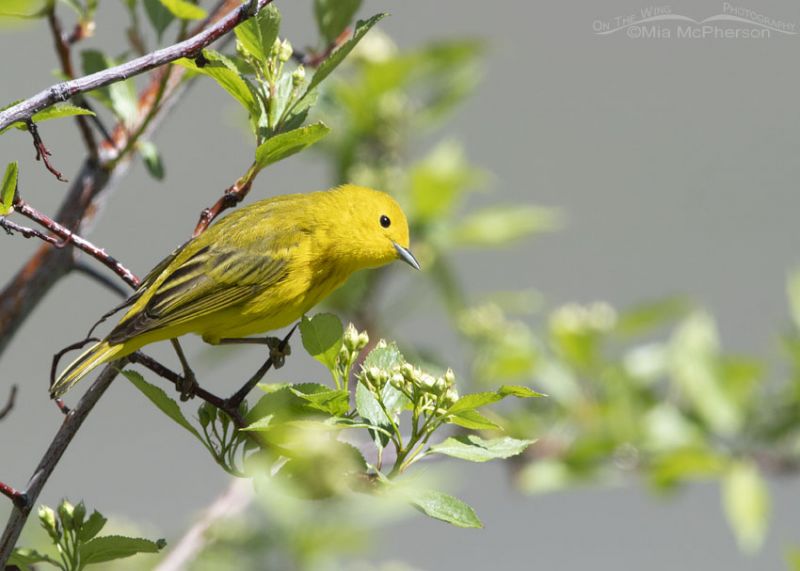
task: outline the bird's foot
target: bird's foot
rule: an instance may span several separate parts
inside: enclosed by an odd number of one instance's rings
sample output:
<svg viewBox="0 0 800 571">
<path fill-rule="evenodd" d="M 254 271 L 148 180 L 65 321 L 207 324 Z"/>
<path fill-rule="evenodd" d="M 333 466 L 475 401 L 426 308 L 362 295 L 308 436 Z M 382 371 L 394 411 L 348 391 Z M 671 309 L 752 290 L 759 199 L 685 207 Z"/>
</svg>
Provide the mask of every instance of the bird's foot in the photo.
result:
<svg viewBox="0 0 800 571">
<path fill-rule="evenodd" d="M 181 376 L 180 381 L 176 383 L 176 388 L 180 394 L 180 400 L 184 402 L 194 398 L 197 389 L 200 386 L 194 374 L 191 370 L 185 370 L 183 375 Z"/>
<path fill-rule="evenodd" d="M 288 343 L 284 343 L 280 338 L 272 337 L 266 337 L 266 343 L 269 349 L 270 359 L 274 368 L 277 369 L 281 368 L 285 362 L 285 358 L 291 354 L 291 349 Z"/>
</svg>

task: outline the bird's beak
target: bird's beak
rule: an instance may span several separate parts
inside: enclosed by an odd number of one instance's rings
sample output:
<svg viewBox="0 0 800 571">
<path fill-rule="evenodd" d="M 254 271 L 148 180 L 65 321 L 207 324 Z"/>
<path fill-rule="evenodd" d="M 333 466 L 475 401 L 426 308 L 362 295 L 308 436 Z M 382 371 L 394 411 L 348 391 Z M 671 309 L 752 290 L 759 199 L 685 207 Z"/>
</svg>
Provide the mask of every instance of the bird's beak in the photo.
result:
<svg viewBox="0 0 800 571">
<path fill-rule="evenodd" d="M 414 268 L 418 270 L 421 270 L 419 263 L 411 252 L 406 248 L 400 245 L 393 241 L 393 244 L 398 253 L 400 259 L 407 263 Z"/>
</svg>

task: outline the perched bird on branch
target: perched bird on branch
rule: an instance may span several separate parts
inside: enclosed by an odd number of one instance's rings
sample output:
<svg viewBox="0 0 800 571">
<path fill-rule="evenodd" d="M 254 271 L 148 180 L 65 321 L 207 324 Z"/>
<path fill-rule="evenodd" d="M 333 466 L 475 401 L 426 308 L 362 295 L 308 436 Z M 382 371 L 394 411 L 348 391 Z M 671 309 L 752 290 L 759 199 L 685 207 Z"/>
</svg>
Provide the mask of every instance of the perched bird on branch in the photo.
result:
<svg viewBox="0 0 800 571">
<path fill-rule="evenodd" d="M 57 398 L 99 365 L 129 355 L 147 344 L 195 333 L 213 345 L 281 328 L 292 323 L 341 285 L 356 270 L 378 267 L 399 259 L 418 269 L 419 265 L 409 249 L 409 233 L 407 219 L 397 202 L 386 193 L 352 185 L 344 185 L 327 191 L 277 196 L 241 208 L 219 220 L 206 231 L 178 248 L 151 271 L 130 298 L 115 310 L 129 308 L 107 337 L 84 352 L 60 374 L 49 390 L 52 398 Z"/>
</svg>

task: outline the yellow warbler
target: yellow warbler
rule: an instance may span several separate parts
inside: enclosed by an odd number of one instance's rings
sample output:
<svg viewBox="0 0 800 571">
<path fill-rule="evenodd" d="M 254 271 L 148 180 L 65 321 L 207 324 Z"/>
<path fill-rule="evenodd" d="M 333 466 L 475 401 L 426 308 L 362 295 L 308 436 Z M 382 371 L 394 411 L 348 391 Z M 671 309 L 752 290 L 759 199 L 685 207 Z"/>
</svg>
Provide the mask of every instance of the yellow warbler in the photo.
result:
<svg viewBox="0 0 800 571">
<path fill-rule="evenodd" d="M 65 369 L 51 387 L 51 397 L 57 398 L 97 366 L 132 353 L 145 345 L 191 333 L 199 334 L 207 343 L 216 344 L 223 339 L 244 337 L 283 327 L 296 320 L 339 286 L 356 270 L 381 266 L 399 258 L 419 270 L 419 264 L 409 250 L 408 222 L 399 205 L 387 194 L 363 187 L 345 185 L 326 191 L 278 196 L 243 207 L 224 217 L 199 236 L 182 245 L 154 268 L 123 306 L 129 309 L 105 339 L 91 347 Z"/>
</svg>

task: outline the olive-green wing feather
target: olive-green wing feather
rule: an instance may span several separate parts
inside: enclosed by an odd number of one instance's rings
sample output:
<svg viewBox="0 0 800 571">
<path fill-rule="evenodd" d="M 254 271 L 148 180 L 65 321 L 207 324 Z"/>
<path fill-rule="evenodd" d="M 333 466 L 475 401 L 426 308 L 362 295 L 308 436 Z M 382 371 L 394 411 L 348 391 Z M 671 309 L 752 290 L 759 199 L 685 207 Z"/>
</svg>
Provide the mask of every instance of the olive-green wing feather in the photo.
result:
<svg viewBox="0 0 800 571">
<path fill-rule="evenodd" d="M 156 285 L 142 308 L 125 316 L 108 336 L 108 342 L 112 344 L 122 343 L 138 335 L 158 329 L 174 326 L 245 302 L 285 277 L 286 263 L 284 259 L 246 250 L 209 246 L 199 250 L 174 268 Z"/>
<path fill-rule="evenodd" d="M 110 310 L 94 323 L 87 334 L 87 338 L 91 337 L 96 328 L 110 317 L 123 309 L 132 306 L 157 279 L 168 266 L 180 253 L 189 242 L 189 240 L 180 245 L 170 254 L 158 263 L 141 281 L 135 292 L 123 302 Z"/>
</svg>

